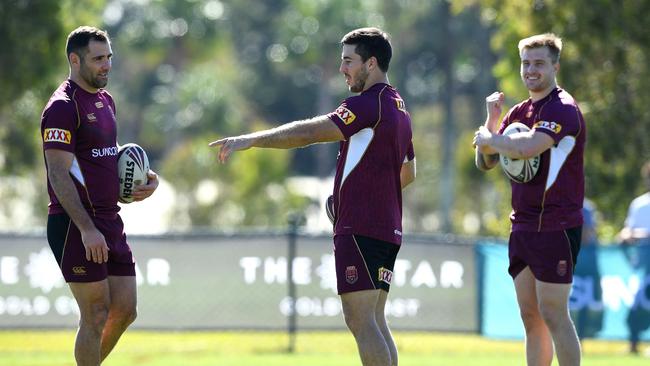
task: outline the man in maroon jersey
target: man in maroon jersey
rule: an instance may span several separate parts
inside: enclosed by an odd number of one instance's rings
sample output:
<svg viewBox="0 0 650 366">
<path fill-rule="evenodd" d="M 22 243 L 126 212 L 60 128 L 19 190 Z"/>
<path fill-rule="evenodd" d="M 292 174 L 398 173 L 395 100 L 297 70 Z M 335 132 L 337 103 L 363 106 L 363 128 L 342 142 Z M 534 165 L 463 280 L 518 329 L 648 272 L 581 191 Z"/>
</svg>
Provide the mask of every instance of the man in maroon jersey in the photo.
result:
<svg viewBox="0 0 650 366">
<path fill-rule="evenodd" d="M 415 157 L 412 142 L 411 120 L 402 98 L 388 82 L 387 72 L 392 54 L 392 48 L 387 34 L 376 28 L 361 28 L 348 33 L 342 40 L 342 62 L 339 70 L 344 76 L 351 92 L 361 94 L 347 98 L 333 113 L 305 120 L 292 122 L 269 130 L 213 141 L 210 146 L 220 146 L 218 157 L 223 164 L 233 152 L 254 147 L 277 148 L 295 148 L 315 143 L 340 141 L 334 189 L 334 250 L 338 292 L 341 298 L 345 320 L 356 340 L 363 365 L 384 366 L 397 365 L 397 351 L 385 318 L 384 310 L 392 277 L 392 271 L 402 238 L 402 203 L 401 190 L 415 179 Z"/>
<path fill-rule="evenodd" d="M 573 323 L 569 317 L 568 302 L 577 255 L 580 247 L 584 190 L 583 156 L 586 134 L 585 122 L 575 101 L 569 93 L 557 86 L 556 78 L 562 44 L 561 39 L 553 34 L 541 34 L 521 40 L 518 45 L 521 61 L 521 77 L 531 97 L 511 108 L 505 116 L 499 129 L 498 124 L 504 99 L 504 93 L 496 92 L 486 98 L 488 118 L 476 133 L 473 141 L 476 148 L 476 166 L 483 171 L 498 165 L 499 153 L 515 159 L 527 159 L 541 154 L 541 163 L 536 176 L 527 183 L 512 182 L 512 228 L 509 243 L 509 273 L 513 277 L 519 306 L 526 333 L 526 349 L 528 365 L 551 365 L 554 346 L 560 366 L 580 365 L 580 346 Z M 522 122 L 532 130 L 505 136 L 501 133 L 513 122 Z"/>
<path fill-rule="evenodd" d="M 47 172 L 47 183 L 50 199 L 47 229 L 48 242 L 80 309 L 80 320 L 75 346 L 75 357 L 78 365 L 98 365 L 111 351 L 121 335 L 136 316 L 136 294 L 135 263 L 124 233 L 118 205 L 119 183 L 117 161 L 116 109 L 112 96 L 103 88 L 107 83 L 111 65 L 112 51 L 107 33 L 96 28 L 84 26 L 76 29 L 68 36 L 66 50 L 71 74 L 52 95 L 42 114 L 41 133 Z M 149 183 L 136 187 L 133 196 L 138 201 L 149 197 L 158 186 L 157 174 L 149 170 Z"/>
</svg>

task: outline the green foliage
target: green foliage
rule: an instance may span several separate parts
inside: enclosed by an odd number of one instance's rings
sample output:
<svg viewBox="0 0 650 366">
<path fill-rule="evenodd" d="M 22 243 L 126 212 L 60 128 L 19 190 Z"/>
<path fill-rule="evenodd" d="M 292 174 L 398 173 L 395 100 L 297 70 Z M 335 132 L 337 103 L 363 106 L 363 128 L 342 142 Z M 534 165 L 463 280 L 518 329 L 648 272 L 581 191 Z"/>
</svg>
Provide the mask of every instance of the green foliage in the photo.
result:
<svg viewBox="0 0 650 366">
<path fill-rule="evenodd" d="M 285 180 L 288 174 L 289 158 L 290 152 L 285 150 L 270 150 L 256 149 L 235 153 L 226 165 L 218 165 L 216 155 L 219 149 L 207 147 L 207 142 L 218 139 L 215 134 L 200 136 L 177 145 L 159 167 L 161 176 L 170 181 L 177 191 L 181 204 L 174 208 L 174 217 L 188 215 L 191 225 L 195 227 L 211 227 L 223 230 L 237 226 L 260 227 L 274 227 L 286 225 L 287 214 L 293 210 L 304 211 L 309 201 L 288 190 Z"/>
<path fill-rule="evenodd" d="M 287 152 L 252 150 L 236 154 L 229 164 L 219 166 L 207 142 L 225 136 L 330 112 L 349 93 L 339 72 L 341 36 L 353 28 L 376 25 L 391 33 L 395 50 L 388 77 L 405 99 L 413 120 L 419 178 L 404 193 L 406 227 L 412 231 L 442 230 L 446 197 L 454 197 L 450 212 L 456 233 L 473 233 L 472 223 L 478 218 L 479 233 L 501 235 L 508 231 L 509 183 L 497 169 L 485 175 L 474 168 L 470 142 L 474 129 L 484 121 L 484 97 L 498 88 L 505 91 L 509 106 L 528 96 L 519 78 L 518 39 L 536 32 L 555 31 L 566 39 L 559 82 L 579 100 L 589 127 L 586 159 L 587 193 L 601 210 L 605 235 L 621 225 L 630 199 L 642 191 L 639 173 L 641 162 L 650 159 L 648 132 L 650 125 L 650 91 L 643 83 L 649 79 L 650 36 L 639 14 L 648 14 L 650 2 L 627 0 L 614 7 L 610 1 L 557 0 L 533 1 L 467 0 L 313 1 L 309 0 L 233 1 L 200 0 L 104 1 L 9 0 L 0 2 L 0 37 L 4 51 L 0 56 L 0 175 L 40 176 L 32 180 L 42 189 L 44 180 L 38 123 L 43 106 L 54 88 L 66 77 L 68 68 L 63 51 L 66 35 L 74 28 L 86 23 L 107 29 L 113 41 L 114 61 L 108 89 L 116 99 L 120 142 L 138 142 L 147 149 L 153 166 L 180 191 L 177 217 L 187 217 L 187 226 L 285 225 L 288 210 L 304 208 L 307 200 L 290 193 L 284 181 L 290 174 L 329 176 L 335 167 L 336 144 L 330 144 Z M 42 212 L 42 196 L 33 202 Z M 455 164 L 450 174 L 444 164 Z M 441 191 L 449 181 L 451 191 Z"/>
<path fill-rule="evenodd" d="M 65 30 L 60 22 L 55 20 L 59 17 L 60 1 L 0 1 L 0 41 L 3 46 L 2 58 L 0 56 L 0 68 L 2 72 L 3 86 L 0 90 L 0 106 L 4 106 L 18 97 L 26 90 L 39 82 L 56 68 L 59 63 L 51 61 L 51 56 L 64 48 L 58 42 L 64 35 Z"/>
<path fill-rule="evenodd" d="M 56 19 L 60 9 L 60 1 L 2 1 L 0 5 L 0 42 L 3 48 L 0 64 L 2 83 L 0 91 L 0 139 L 2 143 L 0 149 L 0 173 L 11 174 L 22 173 L 24 169 L 33 166 L 37 157 L 35 146 L 35 128 L 24 128 L 28 126 L 37 126 L 41 104 L 37 97 L 46 85 L 43 80 L 48 81 L 47 76 L 56 70 L 58 63 L 51 60 L 51 56 L 63 48 L 56 43 L 63 35 L 64 31 L 61 23 L 50 19 Z M 28 96 L 22 94 L 27 90 L 31 90 Z M 33 20 L 27 23 L 25 19 Z"/>
<path fill-rule="evenodd" d="M 432 159 L 441 155 L 441 140 L 440 136 L 441 124 L 441 111 L 439 107 L 432 107 L 425 109 L 417 109 L 411 115 L 414 134 L 413 140 L 416 157 L 416 166 L 417 174 L 416 181 L 403 191 L 403 211 L 408 223 L 413 226 L 408 230 L 417 231 L 435 231 L 440 229 L 440 220 L 438 192 L 435 188 L 439 185 L 441 165 L 439 159 Z"/>
<path fill-rule="evenodd" d="M 45 224 L 47 193 L 45 189 L 45 173 L 42 156 L 40 130 L 40 115 L 51 93 L 67 74 L 67 62 L 65 56 L 65 40 L 69 31 L 81 24 L 96 21 L 104 1 L 84 1 L 83 11 L 69 11 L 78 6 L 75 0 L 10 0 L 0 2 L 0 42 L 3 50 L 0 55 L 0 152 L 0 212 L 12 214 L 4 218 L 0 217 L 0 226 L 17 230 L 30 231 Z M 21 181 L 19 187 L 14 184 Z"/>
</svg>

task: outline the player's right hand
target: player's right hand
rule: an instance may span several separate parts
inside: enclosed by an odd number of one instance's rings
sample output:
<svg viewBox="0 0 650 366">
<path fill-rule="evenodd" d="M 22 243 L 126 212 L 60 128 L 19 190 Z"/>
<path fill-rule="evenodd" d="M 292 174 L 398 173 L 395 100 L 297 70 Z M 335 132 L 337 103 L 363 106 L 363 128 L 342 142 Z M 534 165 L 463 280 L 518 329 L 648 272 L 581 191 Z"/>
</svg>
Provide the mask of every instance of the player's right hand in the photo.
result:
<svg viewBox="0 0 650 366">
<path fill-rule="evenodd" d="M 209 143 L 209 147 L 219 147 L 218 158 L 221 163 L 225 163 L 233 152 L 243 150 L 249 149 L 253 143 L 253 139 L 246 135 L 241 136 L 229 137 L 214 141 Z"/>
<path fill-rule="evenodd" d="M 487 119 L 485 127 L 487 127 L 490 132 L 496 132 L 497 126 L 502 110 L 503 103 L 505 99 L 505 96 L 503 92 L 496 91 L 487 97 L 486 98 Z"/>
<path fill-rule="evenodd" d="M 84 245 L 86 253 L 86 259 L 93 262 L 98 263 L 104 263 L 108 261 L 108 251 L 109 249 L 107 245 L 104 237 L 102 233 L 95 228 L 94 229 L 81 231 L 81 235 L 82 241 Z"/>
</svg>

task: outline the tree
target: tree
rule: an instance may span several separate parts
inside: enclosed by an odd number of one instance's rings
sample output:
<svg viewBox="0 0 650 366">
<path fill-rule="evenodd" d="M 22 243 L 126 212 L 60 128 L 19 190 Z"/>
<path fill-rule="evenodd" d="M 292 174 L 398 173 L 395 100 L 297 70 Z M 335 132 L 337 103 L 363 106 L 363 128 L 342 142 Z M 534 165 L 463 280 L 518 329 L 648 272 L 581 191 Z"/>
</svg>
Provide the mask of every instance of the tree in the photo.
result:
<svg viewBox="0 0 650 366">
<path fill-rule="evenodd" d="M 68 32 L 82 24 L 95 24 L 103 6 L 103 1 L 85 1 L 83 9 L 77 9 L 77 2 L 69 0 L 9 0 L 0 2 L 0 41 L 4 50 L 0 56 L 0 79 L 2 83 L 0 90 L 0 178 L 4 184 L 0 188 L 0 218 L 5 217 L 4 224 L 12 228 L 20 227 L 24 230 L 31 230 L 37 222 L 44 223 L 46 207 L 45 171 L 42 156 L 40 131 L 40 115 L 50 94 L 67 75 L 68 67 L 65 56 L 65 40 Z"/>
</svg>

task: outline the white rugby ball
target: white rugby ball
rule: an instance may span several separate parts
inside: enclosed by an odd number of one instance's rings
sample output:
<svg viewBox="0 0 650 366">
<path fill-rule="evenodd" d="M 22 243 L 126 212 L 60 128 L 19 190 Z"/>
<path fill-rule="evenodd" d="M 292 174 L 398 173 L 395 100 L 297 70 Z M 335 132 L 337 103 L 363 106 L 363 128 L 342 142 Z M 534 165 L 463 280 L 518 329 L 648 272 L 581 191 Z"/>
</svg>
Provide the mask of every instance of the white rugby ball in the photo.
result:
<svg viewBox="0 0 650 366">
<path fill-rule="evenodd" d="M 123 203 L 129 203 L 133 202 L 132 193 L 136 186 L 148 183 L 147 173 L 149 170 L 149 163 L 147 155 L 144 149 L 135 143 L 128 143 L 119 147 L 118 154 L 119 195 L 119 201 Z"/>
<path fill-rule="evenodd" d="M 330 195 L 327 199 L 325 203 L 325 207 L 326 213 L 331 223 L 334 224 L 335 220 L 334 203 L 334 199 L 333 195 Z"/>
<path fill-rule="evenodd" d="M 500 154 L 500 164 L 503 170 L 508 177 L 515 182 L 520 183 L 524 183 L 528 182 L 534 178 L 539 168 L 541 158 L 540 155 L 526 159 L 514 159 Z M 519 122 L 515 122 L 507 126 L 503 132 L 503 135 L 508 135 L 516 133 L 530 131 L 530 128 L 524 124 Z"/>
</svg>

